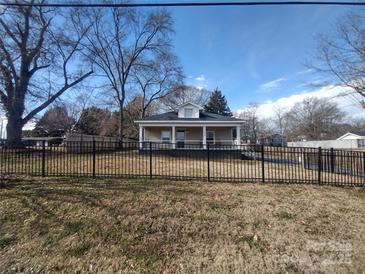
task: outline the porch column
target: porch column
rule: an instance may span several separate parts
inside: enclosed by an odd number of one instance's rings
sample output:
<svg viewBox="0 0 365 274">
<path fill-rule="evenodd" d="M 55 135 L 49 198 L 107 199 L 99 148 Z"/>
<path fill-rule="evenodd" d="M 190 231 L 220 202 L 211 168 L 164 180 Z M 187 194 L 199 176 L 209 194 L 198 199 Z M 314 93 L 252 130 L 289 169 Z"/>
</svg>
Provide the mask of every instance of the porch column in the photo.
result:
<svg viewBox="0 0 365 274">
<path fill-rule="evenodd" d="M 143 147 L 144 138 L 143 137 L 143 126 L 140 125 L 139 128 L 139 148 L 142 149 Z"/>
<path fill-rule="evenodd" d="M 172 132 L 171 130 L 172 134 L 172 148 L 175 149 L 176 145 L 175 147 L 176 140 L 175 136 L 176 138 L 175 130 L 176 132 L 175 127 L 176 126 L 172 126 Z"/>
<path fill-rule="evenodd" d="M 239 145 L 241 144 L 241 138 L 240 134 L 241 126 L 237 126 L 236 129 L 236 144 Z"/>
<path fill-rule="evenodd" d="M 203 147 L 205 150 L 207 146 L 206 145 L 206 126 L 203 126 Z"/>
</svg>

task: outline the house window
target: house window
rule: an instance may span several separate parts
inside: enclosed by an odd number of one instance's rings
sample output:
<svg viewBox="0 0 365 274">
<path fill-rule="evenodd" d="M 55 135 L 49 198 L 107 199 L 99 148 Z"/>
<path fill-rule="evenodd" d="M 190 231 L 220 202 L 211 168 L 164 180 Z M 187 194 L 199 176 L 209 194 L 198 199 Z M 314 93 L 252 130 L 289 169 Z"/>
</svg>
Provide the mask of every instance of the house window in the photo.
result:
<svg viewBox="0 0 365 274">
<path fill-rule="evenodd" d="M 209 144 L 214 144 L 215 140 L 215 132 L 213 131 L 207 131 L 206 140 L 208 145 Z"/>
<path fill-rule="evenodd" d="M 161 137 L 162 143 L 170 143 L 171 138 L 170 133 L 170 131 L 168 130 L 163 130 L 161 133 Z"/>
<path fill-rule="evenodd" d="M 192 118 L 193 116 L 193 109 L 191 108 L 185 108 L 184 111 L 184 117 L 187 118 Z"/>
<path fill-rule="evenodd" d="M 358 148 L 365 148 L 365 139 L 359 139 L 358 142 Z"/>
</svg>

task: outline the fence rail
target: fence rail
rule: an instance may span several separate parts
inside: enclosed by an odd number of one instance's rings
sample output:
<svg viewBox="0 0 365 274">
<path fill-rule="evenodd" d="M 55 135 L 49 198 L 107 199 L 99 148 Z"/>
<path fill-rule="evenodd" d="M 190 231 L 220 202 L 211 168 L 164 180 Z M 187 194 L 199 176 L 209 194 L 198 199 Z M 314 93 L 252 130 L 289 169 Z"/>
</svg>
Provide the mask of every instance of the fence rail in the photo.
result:
<svg viewBox="0 0 365 274">
<path fill-rule="evenodd" d="M 207 144 L 207 149 L 202 149 L 199 144 L 186 144 L 182 147 L 172 148 L 171 144 L 146 142 L 142 144 L 138 142 L 102 142 L 98 141 L 82 142 L 77 141 L 55 146 L 47 146 L 45 142 L 39 145 L 16 148 L 0 147 L 0 174 L 21 174 L 39 176 L 79 176 L 102 177 L 135 177 L 181 179 L 195 179 L 213 181 L 300 183 L 365 187 L 365 152 L 315 148 L 281 147 L 273 147 L 258 145 L 220 145 Z"/>
</svg>

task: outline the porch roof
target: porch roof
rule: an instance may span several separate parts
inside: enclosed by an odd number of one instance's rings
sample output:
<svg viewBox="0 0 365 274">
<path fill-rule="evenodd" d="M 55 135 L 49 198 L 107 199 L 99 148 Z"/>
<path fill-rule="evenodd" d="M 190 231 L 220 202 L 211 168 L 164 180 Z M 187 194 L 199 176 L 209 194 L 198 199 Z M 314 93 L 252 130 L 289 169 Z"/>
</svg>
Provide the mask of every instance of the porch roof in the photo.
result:
<svg viewBox="0 0 365 274">
<path fill-rule="evenodd" d="M 200 111 L 200 117 L 198 118 L 179 118 L 177 112 L 168 112 L 161 114 L 155 115 L 138 120 L 134 121 L 137 123 L 152 122 L 166 122 L 171 123 L 178 122 L 202 122 L 204 125 L 204 122 L 227 122 L 240 123 L 244 121 L 242 120 L 234 117 L 230 117 L 212 113 L 208 112 Z"/>
</svg>

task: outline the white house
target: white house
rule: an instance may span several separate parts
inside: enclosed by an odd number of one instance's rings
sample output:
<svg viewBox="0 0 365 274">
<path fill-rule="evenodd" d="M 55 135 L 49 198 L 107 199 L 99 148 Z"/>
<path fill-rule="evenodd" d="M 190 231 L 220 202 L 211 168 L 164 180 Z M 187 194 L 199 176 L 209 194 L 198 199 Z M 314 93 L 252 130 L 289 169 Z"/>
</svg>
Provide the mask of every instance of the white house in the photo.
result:
<svg viewBox="0 0 365 274">
<path fill-rule="evenodd" d="M 290 142 L 289 141 L 288 146 L 299 147 L 321 147 L 327 149 L 331 148 L 340 149 L 361 149 L 361 150 L 365 148 L 365 132 L 363 131 L 361 132 L 349 132 L 341 136 L 335 140 L 322 140 L 314 141 L 294 142 Z"/>
<path fill-rule="evenodd" d="M 339 140 L 352 140 L 365 139 L 365 131 L 361 131 L 359 132 L 349 132 L 343 135 L 336 139 Z"/>
<path fill-rule="evenodd" d="M 140 148 L 143 148 L 143 142 L 149 142 L 169 144 L 172 149 L 179 148 L 199 148 L 206 149 L 208 143 L 216 146 L 223 145 L 227 145 L 240 144 L 240 129 L 243 121 L 239 119 L 220 115 L 203 111 L 202 107 L 193 103 L 189 102 L 182 105 L 175 111 L 165 113 L 148 117 L 135 121 L 139 126 L 139 134 Z"/>
</svg>

